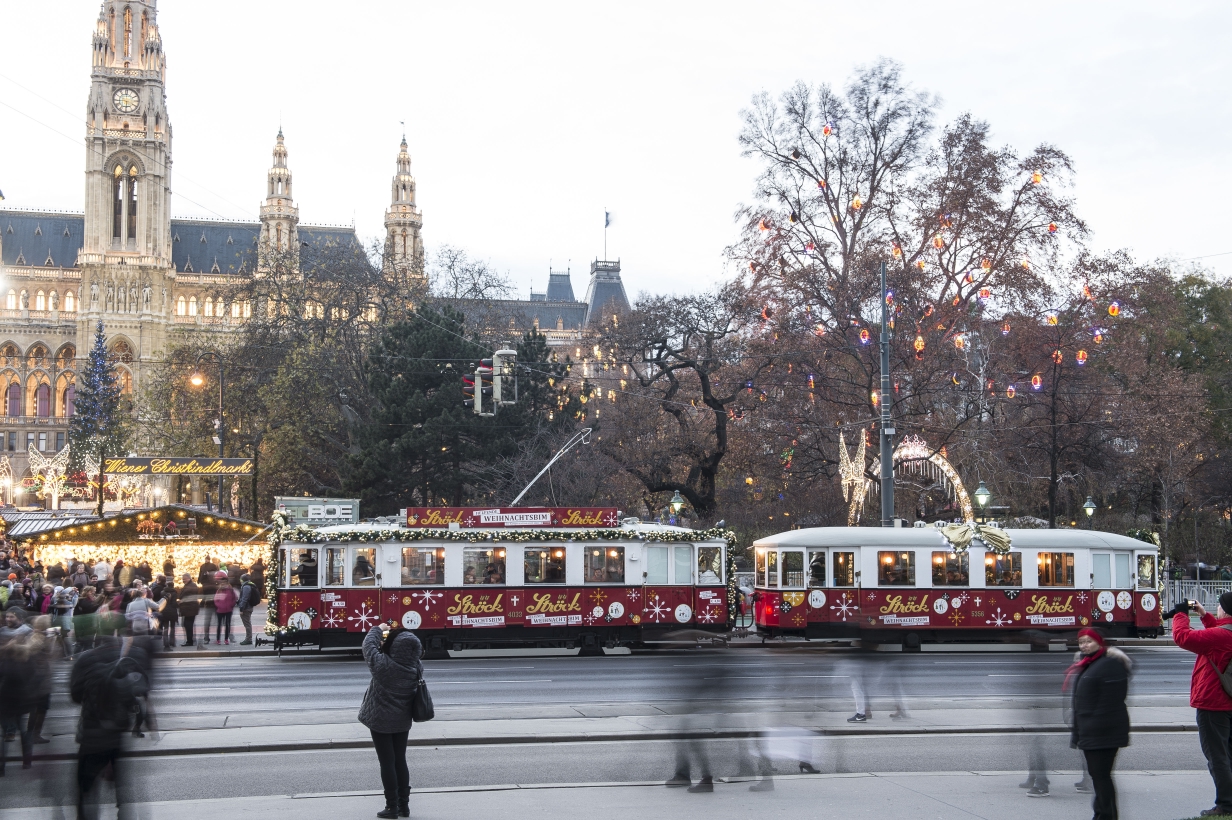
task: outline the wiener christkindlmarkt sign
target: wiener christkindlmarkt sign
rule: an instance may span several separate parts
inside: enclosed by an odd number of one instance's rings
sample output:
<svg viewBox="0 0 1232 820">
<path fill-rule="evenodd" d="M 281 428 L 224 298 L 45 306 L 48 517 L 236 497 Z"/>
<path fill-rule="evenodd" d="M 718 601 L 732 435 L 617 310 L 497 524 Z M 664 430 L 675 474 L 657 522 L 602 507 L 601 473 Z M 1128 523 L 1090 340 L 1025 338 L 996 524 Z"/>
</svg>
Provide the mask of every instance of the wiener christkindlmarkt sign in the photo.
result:
<svg viewBox="0 0 1232 820">
<path fill-rule="evenodd" d="M 522 507 L 518 508 L 464 507 L 407 508 L 406 526 L 410 528 L 447 528 L 453 523 L 462 528 L 524 528 L 579 527 L 612 528 L 619 525 L 619 512 L 616 508 L 572 507 Z"/>
<path fill-rule="evenodd" d="M 148 457 L 105 458 L 105 473 L 113 475 L 213 475 L 234 476 L 251 475 L 253 471 L 252 459 L 236 458 Z"/>
</svg>

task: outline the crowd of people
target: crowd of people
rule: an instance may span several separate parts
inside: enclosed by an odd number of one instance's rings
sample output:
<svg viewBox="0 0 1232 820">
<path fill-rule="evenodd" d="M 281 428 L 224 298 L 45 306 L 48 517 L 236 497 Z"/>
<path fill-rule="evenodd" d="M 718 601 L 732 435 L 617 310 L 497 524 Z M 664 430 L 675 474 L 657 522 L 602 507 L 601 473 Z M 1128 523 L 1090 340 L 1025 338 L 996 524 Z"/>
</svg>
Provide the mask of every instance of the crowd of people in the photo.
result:
<svg viewBox="0 0 1232 820">
<path fill-rule="evenodd" d="M 93 647 L 102 636 L 133 635 L 158 635 L 164 649 L 173 649 L 182 635 L 182 648 L 211 643 L 229 645 L 233 635 L 232 615 L 238 610 L 245 633 L 240 645 L 252 645 L 252 611 L 264 598 L 265 565 L 259 557 L 250 568 L 236 563 L 217 562 L 209 556 L 191 572 L 178 572 L 173 559 L 166 560 L 158 573 L 146 560 L 132 566 L 121 559 L 92 561 L 72 559 L 46 566 L 15 548 L 0 550 L 0 608 L 29 628 L 34 618 L 46 618 L 49 632 L 68 658 Z"/>
</svg>

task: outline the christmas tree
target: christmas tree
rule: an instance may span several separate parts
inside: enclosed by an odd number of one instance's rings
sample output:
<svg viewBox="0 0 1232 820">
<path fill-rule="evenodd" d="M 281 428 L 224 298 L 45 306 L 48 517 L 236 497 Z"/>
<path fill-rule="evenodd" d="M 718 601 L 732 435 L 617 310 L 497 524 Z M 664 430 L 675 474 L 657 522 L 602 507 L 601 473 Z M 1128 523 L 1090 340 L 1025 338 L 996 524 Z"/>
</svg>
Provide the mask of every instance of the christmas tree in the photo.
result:
<svg viewBox="0 0 1232 820">
<path fill-rule="evenodd" d="M 70 424 L 69 437 L 73 462 L 78 467 L 98 467 L 98 515 L 102 518 L 104 497 L 106 457 L 122 454 L 128 430 L 129 417 L 122 404 L 122 399 L 114 361 L 107 351 L 103 323 L 99 321 L 96 328 L 95 339 L 85 366 L 76 383 L 75 411 Z"/>
</svg>

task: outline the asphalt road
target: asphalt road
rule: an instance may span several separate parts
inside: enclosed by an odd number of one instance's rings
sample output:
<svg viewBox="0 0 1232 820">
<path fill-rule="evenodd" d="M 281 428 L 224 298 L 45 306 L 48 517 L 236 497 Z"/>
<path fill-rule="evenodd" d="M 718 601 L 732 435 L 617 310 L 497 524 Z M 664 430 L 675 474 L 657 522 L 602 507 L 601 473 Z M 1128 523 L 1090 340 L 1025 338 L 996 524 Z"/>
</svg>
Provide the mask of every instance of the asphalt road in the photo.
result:
<svg viewBox="0 0 1232 820">
<path fill-rule="evenodd" d="M 624 714 L 623 704 L 652 704 L 666 713 L 688 711 L 702 701 L 711 712 L 779 709 L 785 701 L 805 708 L 850 711 L 851 677 L 861 676 L 875 701 L 883 703 L 901 685 L 901 695 L 913 708 L 992 707 L 1059 701 L 1060 682 L 1070 659 L 1067 653 L 1009 654 L 860 654 L 839 650 L 757 648 L 668 651 L 626 656 L 439 660 L 425 662 L 425 677 L 430 683 L 440 720 Z M 156 669 L 154 703 L 164 730 L 345 722 L 353 719 L 368 683 L 367 669 L 358 658 L 309 656 L 302 658 L 170 658 Z M 1129 650 L 1136 666 L 1130 689 L 1131 701 L 1141 705 L 1185 705 L 1193 656 L 1178 649 L 1161 647 Z M 47 725 L 57 734 L 74 732 L 76 711 L 60 684 Z M 66 679 L 68 663 L 58 665 L 58 678 Z"/>
</svg>

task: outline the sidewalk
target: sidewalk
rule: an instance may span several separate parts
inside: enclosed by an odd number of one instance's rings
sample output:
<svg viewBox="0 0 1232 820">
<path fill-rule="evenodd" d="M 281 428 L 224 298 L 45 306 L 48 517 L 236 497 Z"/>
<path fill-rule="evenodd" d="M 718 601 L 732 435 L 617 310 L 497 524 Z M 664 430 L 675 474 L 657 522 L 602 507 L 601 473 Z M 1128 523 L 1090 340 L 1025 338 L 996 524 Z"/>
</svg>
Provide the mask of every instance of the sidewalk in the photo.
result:
<svg viewBox="0 0 1232 820">
<path fill-rule="evenodd" d="M 584 716 L 573 710 L 572 716 L 547 716 L 541 712 L 521 718 L 451 719 L 444 709 L 435 721 L 415 725 L 410 736 L 410 746 L 423 746 L 680 739 L 684 737 L 730 738 L 755 736 L 769 727 L 798 728 L 829 736 L 1068 732 L 1069 728 L 1060 721 L 1060 709 L 968 708 L 917 709 L 905 720 L 892 720 L 882 712 L 865 724 L 846 723 L 847 711 L 802 710 L 798 702 L 785 709 L 775 709 L 773 702 L 733 704 L 714 702 L 707 713 L 690 715 L 668 714 L 654 704 L 614 704 L 623 714 L 612 716 Z M 156 742 L 150 737 L 131 741 L 125 752 L 132 757 L 364 748 L 372 746 L 368 729 L 350 718 L 346 722 L 197 728 L 165 732 Z M 1187 706 L 1143 705 L 1129 707 L 1134 732 L 1195 731 L 1193 710 Z M 36 758 L 68 759 L 77 753 L 72 734 L 56 734 L 49 745 L 37 747 Z M 458 716 L 468 711 L 454 708 L 447 711 Z M 9 760 L 17 760 L 15 748 L 10 747 Z"/>
<path fill-rule="evenodd" d="M 841 817 L 845 820 L 900 818 L 916 820 L 1012 820 L 1076 820 L 1090 815 L 1091 795 L 1076 793 L 1070 785 L 1080 773 L 1060 771 L 1053 776 L 1053 796 L 1030 800 L 1018 786 L 1022 772 L 945 772 L 941 773 L 864 773 L 833 775 L 791 775 L 777 778 L 772 792 L 749 793 L 747 779 L 718 783 L 711 794 L 689 794 L 683 789 L 669 789 L 658 783 L 522 785 L 513 784 L 466 789 L 416 789 L 411 796 L 411 816 L 419 820 L 452 820 L 459 817 L 528 818 L 585 816 L 589 820 L 627 820 L 631 817 L 702 818 L 709 820 L 745 820 L 752 815 L 761 818 Z M 357 793 L 224 798 L 215 800 L 171 801 L 140 804 L 136 816 L 151 820 L 180 820 L 186 809 L 236 820 L 332 820 L 371 816 L 384 805 L 378 792 Z M 1122 820 L 1184 820 L 1209 807 L 1213 787 L 1206 771 L 1122 771 L 1115 774 Z M 56 816 L 51 808 L 0 810 L 0 820 L 48 820 Z M 107 807 L 101 817 L 114 818 L 114 808 Z"/>
</svg>

